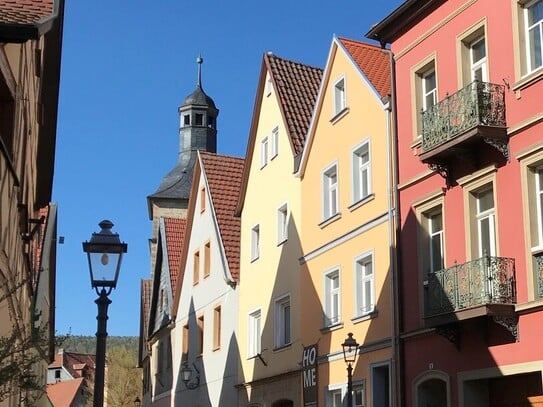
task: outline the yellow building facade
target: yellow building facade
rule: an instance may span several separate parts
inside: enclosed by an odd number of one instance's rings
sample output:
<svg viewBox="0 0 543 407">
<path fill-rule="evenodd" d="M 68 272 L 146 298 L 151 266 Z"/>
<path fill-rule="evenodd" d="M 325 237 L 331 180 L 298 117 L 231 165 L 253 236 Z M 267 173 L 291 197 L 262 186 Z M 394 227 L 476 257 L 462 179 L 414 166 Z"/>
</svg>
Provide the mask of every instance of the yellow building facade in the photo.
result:
<svg viewBox="0 0 543 407">
<path fill-rule="evenodd" d="M 238 405 L 299 406 L 301 402 L 300 387 L 300 365 L 302 344 L 299 259 L 301 255 L 301 246 L 299 233 L 301 212 L 300 197 L 300 179 L 294 175 L 316 97 L 322 70 L 284 59 L 267 52 L 263 59 L 246 156 L 241 192 L 237 212 L 241 220 L 238 346 L 241 366 L 239 378 Z"/>
<path fill-rule="evenodd" d="M 394 300 L 390 293 L 394 291 L 394 215 L 393 160 L 390 93 L 390 69 L 389 54 L 375 46 L 342 38 L 334 38 L 331 47 L 297 175 L 301 182 L 301 241 L 302 245 L 301 268 L 301 310 L 303 317 L 301 340 L 304 346 L 317 345 L 317 376 L 313 381 L 305 380 L 302 384 L 307 399 L 316 398 L 320 406 L 341 406 L 347 398 L 347 373 L 341 345 L 351 332 L 360 346 L 352 371 L 353 393 L 353 406 L 388 405 L 394 398 L 395 338 Z"/>
</svg>

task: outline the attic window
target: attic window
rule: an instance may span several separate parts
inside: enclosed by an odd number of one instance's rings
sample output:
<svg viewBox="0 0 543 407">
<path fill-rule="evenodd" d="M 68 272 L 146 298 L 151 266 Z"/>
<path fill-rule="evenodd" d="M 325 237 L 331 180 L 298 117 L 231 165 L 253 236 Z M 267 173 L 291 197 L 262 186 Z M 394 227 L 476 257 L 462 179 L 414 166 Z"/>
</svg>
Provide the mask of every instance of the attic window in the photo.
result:
<svg viewBox="0 0 543 407">
<path fill-rule="evenodd" d="M 203 124 L 203 114 L 201 113 L 196 113 L 195 116 L 195 125 L 198 126 L 202 126 Z"/>
<path fill-rule="evenodd" d="M 206 191 L 205 187 L 202 187 L 200 190 L 200 211 L 201 213 L 205 211 L 206 205 Z"/>
<path fill-rule="evenodd" d="M 268 77 L 267 81 L 266 82 L 266 95 L 269 96 L 271 95 L 272 89 L 272 82 L 271 77 Z"/>
<path fill-rule="evenodd" d="M 55 380 L 60 380 L 61 378 L 61 371 L 60 369 L 56 369 L 55 372 Z"/>
</svg>

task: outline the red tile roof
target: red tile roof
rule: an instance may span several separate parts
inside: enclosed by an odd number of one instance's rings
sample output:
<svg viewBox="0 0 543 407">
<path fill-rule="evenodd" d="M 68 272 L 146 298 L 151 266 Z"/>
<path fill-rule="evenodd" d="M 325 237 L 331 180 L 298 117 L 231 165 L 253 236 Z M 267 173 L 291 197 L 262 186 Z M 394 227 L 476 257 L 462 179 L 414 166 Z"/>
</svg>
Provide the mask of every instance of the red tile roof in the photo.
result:
<svg viewBox="0 0 543 407">
<path fill-rule="evenodd" d="M 235 216 L 235 210 L 239 196 L 244 164 L 244 159 L 240 158 L 214 154 L 200 151 L 204 172 L 208 183 L 213 207 L 216 215 L 221 237 L 226 254 L 231 274 L 235 281 L 239 282 L 239 267 L 240 225 L 240 218 Z"/>
<path fill-rule="evenodd" d="M 141 279 L 141 301 L 142 323 L 142 330 L 143 340 L 146 341 L 147 339 L 149 318 L 150 314 L 151 303 L 152 281 L 151 279 Z"/>
<path fill-rule="evenodd" d="M 276 90 L 286 123 L 288 133 L 292 143 L 295 155 L 299 154 L 302 150 L 316 100 L 323 73 L 322 69 L 281 58 L 270 53 L 266 53 L 264 58 Z"/>
<path fill-rule="evenodd" d="M 21 25 L 35 24 L 38 23 L 45 18 L 51 16 L 53 12 L 53 0 L 0 0 L 0 24 Z"/>
<path fill-rule="evenodd" d="M 178 276 L 182 249 L 185 239 L 185 232 L 187 223 L 186 219 L 176 218 L 164 218 L 166 241 L 171 283 L 172 290 L 175 290 Z M 175 293 L 171 294 L 175 296 Z"/>
<path fill-rule="evenodd" d="M 46 389 L 47 395 L 50 401 L 53 406 L 61 406 L 70 407 L 74 399 L 77 395 L 79 390 L 82 385 L 84 378 L 78 378 L 71 380 L 61 381 L 54 384 L 48 384 Z"/>
<path fill-rule="evenodd" d="M 347 51 L 373 85 L 381 97 L 386 97 L 391 93 L 390 74 L 390 62 L 388 53 L 383 51 L 380 47 L 365 43 L 344 38 L 338 38 Z"/>
<path fill-rule="evenodd" d="M 70 374 L 73 378 L 77 378 L 85 376 L 87 370 L 92 371 L 95 369 L 95 355 L 91 354 L 86 354 L 73 352 L 59 351 L 55 356 L 54 361 L 49 366 L 49 368 L 57 368 L 64 367 Z"/>
</svg>

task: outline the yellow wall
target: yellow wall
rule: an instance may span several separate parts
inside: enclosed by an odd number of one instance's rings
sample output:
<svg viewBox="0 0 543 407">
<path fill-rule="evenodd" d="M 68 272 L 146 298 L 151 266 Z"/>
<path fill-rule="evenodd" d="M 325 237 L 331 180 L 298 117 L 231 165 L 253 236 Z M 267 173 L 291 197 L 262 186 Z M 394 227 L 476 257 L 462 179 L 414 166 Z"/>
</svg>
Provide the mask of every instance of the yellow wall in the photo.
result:
<svg viewBox="0 0 543 407">
<path fill-rule="evenodd" d="M 240 381 L 246 382 L 283 373 L 290 370 L 299 368 L 298 363 L 301 358 L 299 309 L 299 259 L 301 252 L 297 228 L 299 224 L 300 202 L 300 179 L 293 175 L 294 158 L 275 94 L 264 91 L 262 101 L 256 137 L 252 153 L 252 159 L 241 219 L 240 278 L 239 295 L 239 325 L 238 338 L 242 370 Z M 280 350 L 274 350 L 274 298 L 290 292 L 291 310 L 291 332 L 292 344 Z M 262 355 L 268 365 L 266 368 L 259 360 L 248 359 L 248 314 L 260 306 L 262 310 Z M 261 169 L 260 151 L 262 138 L 271 136 L 272 130 L 279 125 L 279 154 Z M 277 210 L 287 201 L 289 216 L 288 241 L 278 246 L 277 231 Z M 251 263 L 251 230 L 257 223 L 260 228 L 260 257 Z"/>
<path fill-rule="evenodd" d="M 304 317 L 302 340 L 306 345 L 318 342 L 319 355 L 327 355 L 330 362 L 319 365 L 319 403 L 323 405 L 324 389 L 327 384 L 346 383 L 346 372 L 341 350 L 341 345 L 349 332 L 353 332 L 355 339 L 362 345 L 381 342 L 390 338 L 391 331 L 390 312 L 390 266 L 388 208 L 388 178 L 387 114 L 376 94 L 368 86 L 355 66 L 344 52 L 333 45 L 324 80 L 324 88 L 314 126 L 314 132 L 304 154 L 305 169 L 302 175 L 302 227 L 304 264 L 302 270 L 302 313 Z M 355 256 L 372 251 L 374 261 L 376 317 L 353 320 L 355 309 Z M 371 181 L 373 196 L 359 206 L 352 207 L 351 166 L 352 149 L 363 141 L 370 139 Z M 324 329 L 324 273 L 337 266 L 340 270 L 341 304 L 341 323 L 329 330 Z M 335 160 L 338 165 L 339 219 L 327 224 L 322 224 L 322 171 Z M 353 373 L 354 381 L 365 379 L 367 399 L 365 403 L 370 403 L 370 364 L 388 361 L 391 355 L 390 348 L 385 344 L 385 348 L 361 354 Z M 334 83 L 343 74 L 345 79 L 347 114 L 337 120 L 331 120 L 333 116 Z M 374 219 L 381 219 L 380 223 L 354 236 L 341 240 L 343 236 Z M 319 253 L 318 248 L 327 248 Z"/>
</svg>

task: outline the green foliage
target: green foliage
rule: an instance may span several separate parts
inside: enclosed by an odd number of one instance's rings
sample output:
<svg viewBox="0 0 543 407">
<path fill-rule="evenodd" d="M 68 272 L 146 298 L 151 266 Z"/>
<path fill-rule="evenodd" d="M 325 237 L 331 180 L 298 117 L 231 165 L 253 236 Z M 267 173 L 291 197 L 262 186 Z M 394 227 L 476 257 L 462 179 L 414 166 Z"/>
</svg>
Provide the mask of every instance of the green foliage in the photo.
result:
<svg viewBox="0 0 543 407">
<path fill-rule="evenodd" d="M 141 369 L 137 368 L 137 355 L 132 352 L 124 346 L 112 347 L 108 350 L 108 362 L 107 381 L 108 385 L 107 400 L 108 407 L 120 407 L 133 405 L 134 399 L 142 393 L 142 382 Z"/>
<path fill-rule="evenodd" d="M 63 340 L 62 347 L 65 351 L 70 352 L 90 354 L 95 354 L 96 350 L 96 336 L 69 335 L 66 340 Z M 134 336 L 107 336 L 107 350 L 118 347 L 125 347 L 136 355 L 137 355 L 138 351 L 139 338 Z"/>
</svg>

